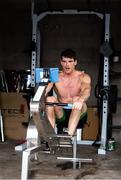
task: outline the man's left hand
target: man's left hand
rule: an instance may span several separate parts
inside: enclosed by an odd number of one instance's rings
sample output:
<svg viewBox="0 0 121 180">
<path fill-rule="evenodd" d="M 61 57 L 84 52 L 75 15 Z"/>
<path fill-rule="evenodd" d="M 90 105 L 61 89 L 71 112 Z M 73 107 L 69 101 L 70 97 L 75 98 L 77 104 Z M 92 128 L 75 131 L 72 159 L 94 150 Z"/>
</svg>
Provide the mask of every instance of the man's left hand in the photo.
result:
<svg viewBox="0 0 121 180">
<path fill-rule="evenodd" d="M 83 105 L 83 101 L 81 101 L 79 97 L 74 97 L 73 100 L 73 107 L 72 108 L 74 109 L 81 110 Z"/>
</svg>

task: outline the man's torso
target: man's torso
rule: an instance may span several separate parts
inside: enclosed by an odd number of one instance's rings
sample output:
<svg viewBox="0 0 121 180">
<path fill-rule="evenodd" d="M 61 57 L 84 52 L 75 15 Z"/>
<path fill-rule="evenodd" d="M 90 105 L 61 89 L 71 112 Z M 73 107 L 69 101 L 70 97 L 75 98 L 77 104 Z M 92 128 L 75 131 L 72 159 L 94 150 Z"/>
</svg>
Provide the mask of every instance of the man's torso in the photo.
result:
<svg viewBox="0 0 121 180">
<path fill-rule="evenodd" d="M 61 102 L 67 103 L 71 103 L 73 98 L 74 97 L 79 96 L 81 93 L 81 87 L 85 73 L 84 75 L 84 72 L 79 71 L 75 71 L 75 74 L 74 72 L 73 76 L 64 77 L 63 73 L 60 73 L 59 78 L 59 82 L 55 83 L 55 84 L 54 88 L 56 93 L 57 93 L 58 100 Z"/>
</svg>

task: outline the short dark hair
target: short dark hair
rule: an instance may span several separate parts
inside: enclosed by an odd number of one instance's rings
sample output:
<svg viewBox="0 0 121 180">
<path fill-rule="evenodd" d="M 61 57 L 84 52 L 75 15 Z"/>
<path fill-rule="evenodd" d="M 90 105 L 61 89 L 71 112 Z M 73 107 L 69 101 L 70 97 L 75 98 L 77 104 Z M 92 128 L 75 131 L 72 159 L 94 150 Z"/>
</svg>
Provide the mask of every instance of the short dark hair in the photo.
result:
<svg viewBox="0 0 121 180">
<path fill-rule="evenodd" d="M 76 60 L 76 52 L 74 50 L 70 49 L 64 49 L 66 50 L 62 51 L 60 56 L 62 60 L 62 58 L 63 56 L 69 58 L 74 58 L 72 59 Z"/>
</svg>

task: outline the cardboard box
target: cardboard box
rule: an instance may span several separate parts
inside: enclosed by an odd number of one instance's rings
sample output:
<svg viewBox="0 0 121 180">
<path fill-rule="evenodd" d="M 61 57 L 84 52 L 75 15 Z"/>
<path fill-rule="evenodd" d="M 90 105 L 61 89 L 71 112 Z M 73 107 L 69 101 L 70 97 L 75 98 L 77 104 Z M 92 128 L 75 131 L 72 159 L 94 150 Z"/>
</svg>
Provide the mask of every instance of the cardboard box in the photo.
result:
<svg viewBox="0 0 121 180">
<path fill-rule="evenodd" d="M 5 138 L 10 139 L 16 140 L 25 139 L 26 137 L 26 133 L 27 129 L 26 128 L 22 123 L 28 122 L 29 118 L 29 112 L 26 99 L 22 96 L 27 94 L 23 93 L 7 93 L 1 92 L 0 95 L 0 106 L 3 118 L 4 128 L 4 134 Z"/>
<path fill-rule="evenodd" d="M 97 108 L 89 107 L 87 111 L 88 113 L 88 117 L 87 122 L 84 127 L 83 130 L 82 139 L 85 140 L 96 140 L 97 138 L 99 127 L 99 120 L 97 110 Z"/>
</svg>

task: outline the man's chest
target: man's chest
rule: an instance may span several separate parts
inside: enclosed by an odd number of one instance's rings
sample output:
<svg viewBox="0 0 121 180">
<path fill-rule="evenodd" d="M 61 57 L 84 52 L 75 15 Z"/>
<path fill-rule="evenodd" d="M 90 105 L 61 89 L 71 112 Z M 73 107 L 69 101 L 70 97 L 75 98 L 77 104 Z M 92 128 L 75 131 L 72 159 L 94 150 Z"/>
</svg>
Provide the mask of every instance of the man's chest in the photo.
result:
<svg viewBox="0 0 121 180">
<path fill-rule="evenodd" d="M 64 79 L 60 80 L 57 84 L 56 82 L 56 87 L 57 91 L 61 93 L 62 94 L 63 93 L 70 92 L 71 94 L 71 92 L 75 93 L 73 92 L 78 93 L 80 90 L 81 92 L 81 80 L 79 78 L 75 78 L 71 79 L 72 78 L 68 79 Z"/>
</svg>

